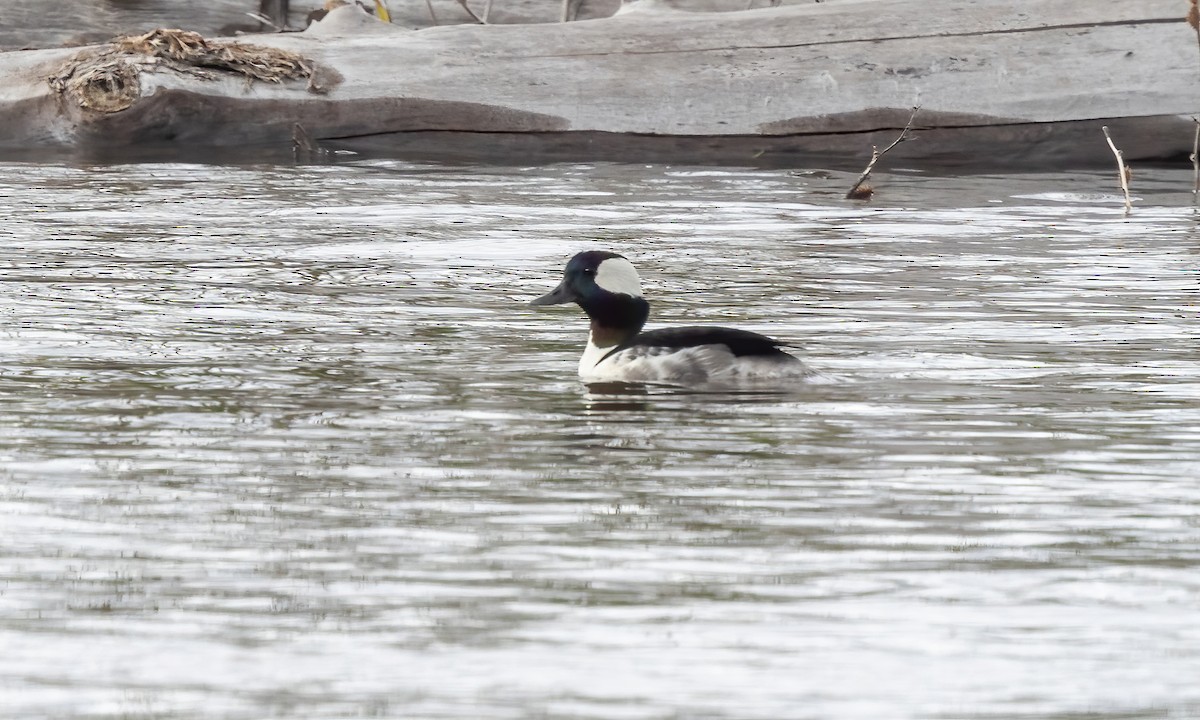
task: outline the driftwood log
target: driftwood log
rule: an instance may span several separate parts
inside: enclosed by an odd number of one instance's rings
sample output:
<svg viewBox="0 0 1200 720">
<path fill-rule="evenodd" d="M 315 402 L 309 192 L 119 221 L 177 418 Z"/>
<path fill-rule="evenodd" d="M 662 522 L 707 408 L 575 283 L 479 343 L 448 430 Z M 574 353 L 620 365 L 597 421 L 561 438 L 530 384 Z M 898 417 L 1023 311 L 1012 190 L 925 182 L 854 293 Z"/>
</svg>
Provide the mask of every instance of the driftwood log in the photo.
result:
<svg viewBox="0 0 1200 720">
<path fill-rule="evenodd" d="M 0 0 L 0 50 L 74 46 L 103 42 L 121 35 L 138 35 L 158 27 L 183 28 L 210 37 L 246 32 L 267 32 L 281 26 L 290 29 L 304 29 L 311 14 L 324 8 L 327 0 Z M 551 23 L 560 21 L 564 4 L 559 0 L 385 0 L 393 23 L 413 29 L 442 25 L 476 23 L 482 17 L 495 24 Z M 813 4 L 816 0 L 668 0 L 673 7 L 688 11 L 727 12 L 784 4 Z M 610 17 L 622 6 L 622 0 L 569 0 L 570 20 L 584 20 Z M 860 0 L 819 0 L 828 3 L 864 1 Z M 373 0 L 358 0 L 371 7 Z M 263 23 L 257 16 L 267 18 L 271 24 Z"/>
<path fill-rule="evenodd" d="M 1192 146 L 1192 115 L 1200 110 L 1200 56 L 1179 0 L 1098 3 L 1091 0 L 852 0 L 724 13 L 681 12 L 650 0 L 640 0 L 610 18 L 567 23 L 516 25 L 460 25 L 413 30 L 385 24 L 352 7 L 340 8 L 304 32 L 242 36 L 236 42 L 278 49 L 312 69 L 312 75 L 256 79 L 229 68 L 202 66 L 193 71 L 152 55 L 135 60 L 133 74 L 87 87 L 124 94 L 119 103 L 83 102 L 69 87 L 79 65 L 112 46 L 0 53 L 0 154 L 54 147 L 107 158 L 154 151 L 186 156 L 227 148 L 238 155 L 291 148 L 296 124 L 318 145 L 397 155 L 503 160 L 582 158 L 790 164 L 854 155 L 893 138 L 917 104 L 916 140 L 898 147 L 888 159 L 906 164 L 1034 168 L 1108 164 L 1112 160 L 1099 128 L 1109 125 L 1129 162 L 1186 157 Z"/>
</svg>

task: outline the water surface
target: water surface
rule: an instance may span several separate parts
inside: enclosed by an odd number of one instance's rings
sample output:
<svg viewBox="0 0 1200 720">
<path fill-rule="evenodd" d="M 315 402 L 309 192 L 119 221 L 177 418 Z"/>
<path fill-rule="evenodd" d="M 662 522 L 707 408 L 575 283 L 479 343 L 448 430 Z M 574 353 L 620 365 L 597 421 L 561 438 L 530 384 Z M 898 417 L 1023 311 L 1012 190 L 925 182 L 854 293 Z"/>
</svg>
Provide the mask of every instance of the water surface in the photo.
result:
<svg viewBox="0 0 1200 720">
<path fill-rule="evenodd" d="M 312 167 L 0 165 L 0 194 L 7 210 L 0 266 L 0 705 L 11 718 L 398 718 L 1061 719 L 1193 718 L 1200 714 L 1200 399 L 1197 238 L 1188 171 L 1139 171 L 1135 212 L 1126 218 L 1107 174 L 951 177 L 891 173 L 870 205 L 841 199 L 855 173 L 606 165 L 500 169 L 363 162 Z M 593 393 L 574 378 L 586 326 L 576 308 L 529 308 L 526 302 L 554 286 L 569 255 L 590 247 L 626 253 L 641 269 L 655 323 L 729 323 L 791 340 L 812 365 L 844 381 L 780 394 L 702 394 L 660 388 Z"/>
</svg>

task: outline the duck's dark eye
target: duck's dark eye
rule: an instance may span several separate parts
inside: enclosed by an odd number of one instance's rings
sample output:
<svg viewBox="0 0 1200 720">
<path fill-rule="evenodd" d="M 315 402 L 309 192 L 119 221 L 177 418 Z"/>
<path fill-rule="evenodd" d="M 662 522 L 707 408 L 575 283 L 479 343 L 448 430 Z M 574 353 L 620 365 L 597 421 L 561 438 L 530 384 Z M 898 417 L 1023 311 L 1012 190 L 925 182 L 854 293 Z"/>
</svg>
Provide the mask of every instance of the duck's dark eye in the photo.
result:
<svg viewBox="0 0 1200 720">
<path fill-rule="evenodd" d="M 596 271 L 592 268 L 584 268 L 581 272 L 585 275 L 594 275 Z"/>
</svg>

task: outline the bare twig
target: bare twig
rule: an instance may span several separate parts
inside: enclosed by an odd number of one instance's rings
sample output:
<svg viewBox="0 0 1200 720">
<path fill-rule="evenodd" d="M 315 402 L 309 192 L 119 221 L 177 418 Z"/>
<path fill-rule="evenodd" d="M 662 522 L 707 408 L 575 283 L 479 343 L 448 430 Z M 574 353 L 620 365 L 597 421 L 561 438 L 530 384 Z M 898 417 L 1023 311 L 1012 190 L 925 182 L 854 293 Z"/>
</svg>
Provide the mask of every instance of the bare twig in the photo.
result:
<svg viewBox="0 0 1200 720">
<path fill-rule="evenodd" d="M 870 161 L 855 183 L 846 194 L 846 199 L 867 199 L 873 194 L 873 190 L 866 182 L 876 163 L 888 152 L 902 142 L 909 139 L 908 134 L 916 115 L 920 109 L 919 105 L 913 107 L 912 112 L 906 124 L 897 138 L 880 152 L 876 146 L 872 146 L 872 156 Z"/>
<path fill-rule="evenodd" d="M 432 4 L 432 0 L 425 0 L 427 8 L 434 26 L 440 25 Z"/>
<path fill-rule="evenodd" d="M 479 24 L 485 24 L 487 23 L 468 7 L 466 0 L 456 0 L 460 5 L 475 22 Z"/>
<path fill-rule="evenodd" d="M 330 151 L 320 146 L 320 144 L 312 138 L 301 124 L 294 123 L 292 135 L 294 161 L 298 163 L 318 162 L 329 157 Z"/>
<path fill-rule="evenodd" d="M 292 137 L 294 154 L 299 155 L 300 153 L 309 154 L 314 153 L 318 148 L 301 124 L 295 123 L 293 127 Z"/>
<path fill-rule="evenodd" d="M 1124 195 L 1125 211 L 1127 215 L 1131 212 L 1132 206 L 1129 189 L 1129 180 L 1131 176 L 1131 170 L 1125 165 L 1122 152 L 1118 150 L 1110 134 L 1107 126 L 1102 126 L 1102 130 L 1109 146 L 1117 160 L 1120 184 L 1122 190 Z"/>
<path fill-rule="evenodd" d="M 277 32 L 284 32 L 283 28 L 274 22 L 264 14 L 260 12 L 246 12 L 245 15 L 249 16 L 263 25 L 269 26 Z"/>
<path fill-rule="evenodd" d="M 1195 131 L 1192 151 L 1188 158 L 1192 161 L 1194 179 L 1193 190 L 1193 204 L 1196 204 L 1200 195 L 1200 117 L 1192 116 L 1192 119 L 1195 125 Z"/>
<path fill-rule="evenodd" d="M 490 16 L 493 4 L 493 0 L 486 0 L 485 6 L 482 14 L 481 19 L 484 24 L 490 24 Z"/>
<path fill-rule="evenodd" d="M 1196 125 L 1192 152 L 1190 157 L 1193 167 L 1194 178 L 1193 191 L 1193 205 L 1195 206 L 1200 198 L 1200 118 L 1193 116 L 1193 121 Z M 1196 35 L 1199 49 L 1200 47 L 1200 7 L 1197 0 L 1189 0 L 1189 9 L 1186 20 L 1193 29 Z"/>
</svg>

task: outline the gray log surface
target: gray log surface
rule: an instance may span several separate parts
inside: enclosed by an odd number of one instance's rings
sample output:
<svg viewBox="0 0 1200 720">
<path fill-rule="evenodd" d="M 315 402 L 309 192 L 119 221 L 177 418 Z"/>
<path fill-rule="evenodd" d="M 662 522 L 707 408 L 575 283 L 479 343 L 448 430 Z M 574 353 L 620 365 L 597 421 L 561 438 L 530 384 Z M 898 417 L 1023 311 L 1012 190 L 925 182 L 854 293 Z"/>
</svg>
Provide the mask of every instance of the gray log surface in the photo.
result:
<svg viewBox="0 0 1200 720">
<path fill-rule="evenodd" d="M 1098 127 L 1107 123 L 1130 161 L 1186 155 L 1192 145 L 1191 115 L 1200 111 L 1200 49 L 1177 0 L 1101 3 L 1085 0 L 850 0 L 726 13 L 680 12 L 653 0 L 641 0 L 613 17 L 562 24 L 445 26 L 414 31 L 381 23 L 352 8 L 339 9 L 304 33 L 253 35 L 240 40 L 299 52 L 337 80 L 324 95 L 312 94 L 302 82 L 248 84 L 241 76 L 206 80 L 165 70 L 141 75 L 141 99 L 125 111 L 105 115 L 75 107 L 52 93 L 45 79 L 77 50 L 60 49 L 0 53 L 0 124 L 7 128 L 0 147 L 58 146 L 103 153 L 128 148 L 290 147 L 295 122 L 319 142 L 389 153 L 504 157 L 514 152 L 583 157 L 666 155 L 667 159 L 751 163 L 761 159 L 869 153 L 871 143 L 885 144 L 919 103 L 918 141 L 903 144 L 888 158 L 969 167 L 1054 165 L 1111 162 Z"/>
<path fill-rule="evenodd" d="M 239 32 L 263 32 L 271 30 L 247 14 L 263 10 L 270 18 L 279 7 L 287 6 L 286 23 L 290 29 L 304 29 L 308 13 L 324 6 L 324 0 L 111 0 L 0 0 L 0 50 L 73 46 L 102 42 L 119 35 L 138 34 L 160 27 L 183 28 L 211 37 Z M 474 23 L 475 19 L 455 0 L 386 0 L 395 24 L 414 29 L 439 25 Z M 550 23 L 560 21 L 562 0 L 493 0 L 489 21 L 498 24 Z M 772 0 L 670 0 L 671 4 L 684 10 L 725 12 L 768 6 Z M 571 0 L 572 19 L 582 20 L 609 17 L 621 6 L 621 0 Z M 473 14 L 482 16 L 489 0 L 466 0 Z M 780 0 L 785 4 L 813 4 L 816 0 Z M 823 2 L 849 2 L 858 0 L 819 0 Z M 369 6 L 372 0 L 362 0 Z"/>
</svg>

